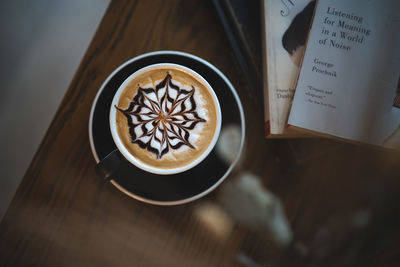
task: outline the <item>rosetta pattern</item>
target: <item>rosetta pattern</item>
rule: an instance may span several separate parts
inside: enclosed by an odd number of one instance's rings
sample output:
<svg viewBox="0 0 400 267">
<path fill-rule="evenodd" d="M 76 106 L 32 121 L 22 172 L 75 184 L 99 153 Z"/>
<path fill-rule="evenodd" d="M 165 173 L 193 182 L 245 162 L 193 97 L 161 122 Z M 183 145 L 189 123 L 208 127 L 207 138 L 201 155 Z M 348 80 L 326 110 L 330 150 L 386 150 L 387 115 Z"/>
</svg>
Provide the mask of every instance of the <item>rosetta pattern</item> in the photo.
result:
<svg viewBox="0 0 400 267">
<path fill-rule="evenodd" d="M 198 123 L 207 121 L 200 117 L 196 110 L 197 106 L 194 97 L 195 89 L 193 85 L 191 90 L 186 90 L 173 83 L 171 75 L 167 74 L 163 80 L 153 88 L 143 88 L 139 87 L 138 91 L 126 110 L 116 106 L 117 110 L 123 113 L 127 119 L 128 123 L 130 138 L 131 142 L 137 144 L 142 148 L 154 153 L 158 160 L 171 150 L 175 150 L 185 146 L 196 149 L 189 141 L 192 131 Z"/>
</svg>

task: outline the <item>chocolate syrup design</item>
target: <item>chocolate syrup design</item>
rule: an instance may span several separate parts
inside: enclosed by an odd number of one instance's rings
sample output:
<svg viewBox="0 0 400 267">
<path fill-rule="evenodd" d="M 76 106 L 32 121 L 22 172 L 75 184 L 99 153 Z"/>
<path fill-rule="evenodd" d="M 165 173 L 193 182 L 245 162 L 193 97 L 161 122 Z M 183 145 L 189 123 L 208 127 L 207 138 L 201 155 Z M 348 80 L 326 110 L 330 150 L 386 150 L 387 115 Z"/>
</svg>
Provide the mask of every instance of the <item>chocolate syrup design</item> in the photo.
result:
<svg viewBox="0 0 400 267">
<path fill-rule="evenodd" d="M 183 144 L 193 149 L 196 149 L 189 141 L 191 132 L 199 122 L 206 122 L 206 120 L 200 117 L 196 111 L 197 106 L 194 97 L 195 89 L 193 85 L 190 91 L 181 88 L 173 83 L 171 75 L 167 73 L 166 77 L 158 84 L 153 88 L 140 88 L 130 103 L 128 108 L 124 110 L 116 106 L 115 107 L 127 117 L 131 142 L 137 144 L 142 148 L 154 153 L 159 160 L 171 149 L 179 149 Z"/>
</svg>

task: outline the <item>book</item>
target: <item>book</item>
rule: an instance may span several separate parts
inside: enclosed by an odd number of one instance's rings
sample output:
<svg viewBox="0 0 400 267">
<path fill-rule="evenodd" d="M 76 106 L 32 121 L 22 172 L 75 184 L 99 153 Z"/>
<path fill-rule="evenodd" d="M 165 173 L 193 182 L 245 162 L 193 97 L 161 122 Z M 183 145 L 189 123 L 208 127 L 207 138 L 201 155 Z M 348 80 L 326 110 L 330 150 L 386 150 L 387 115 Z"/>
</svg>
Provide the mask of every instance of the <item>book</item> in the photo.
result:
<svg viewBox="0 0 400 267">
<path fill-rule="evenodd" d="M 353 141 L 394 148 L 400 148 L 399 141 L 400 137 L 400 108 L 398 107 L 400 66 L 400 17 L 397 13 L 400 7 L 400 2 L 396 0 L 334 0 L 319 0 L 316 5 L 312 24 L 309 35 L 305 52 L 297 82 L 293 103 L 290 109 L 288 124 L 311 133 Z"/>
<path fill-rule="evenodd" d="M 294 94 L 296 84 L 302 58 L 304 54 L 305 47 L 315 5 L 315 1 L 309 0 L 284 0 L 280 1 L 272 0 L 263 0 L 263 12 L 262 16 L 263 36 L 263 64 L 265 119 L 266 133 L 267 137 L 291 137 L 308 135 L 297 130 L 293 131 L 287 125 L 287 121 Z"/>
</svg>

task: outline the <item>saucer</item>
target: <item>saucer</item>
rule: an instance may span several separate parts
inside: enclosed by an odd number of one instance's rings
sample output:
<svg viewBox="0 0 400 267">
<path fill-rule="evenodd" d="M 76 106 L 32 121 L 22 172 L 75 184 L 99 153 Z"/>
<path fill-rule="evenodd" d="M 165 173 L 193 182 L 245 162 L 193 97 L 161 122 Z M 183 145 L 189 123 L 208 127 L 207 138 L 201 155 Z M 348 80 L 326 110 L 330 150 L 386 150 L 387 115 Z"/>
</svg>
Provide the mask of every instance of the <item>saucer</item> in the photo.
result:
<svg viewBox="0 0 400 267">
<path fill-rule="evenodd" d="M 116 149 L 109 126 L 109 117 L 110 107 L 114 94 L 125 79 L 135 71 L 149 65 L 159 63 L 173 63 L 185 66 L 195 71 L 207 80 L 214 90 L 219 100 L 223 117 L 221 128 L 221 133 L 230 126 L 235 125 L 240 129 L 241 138 L 235 159 L 228 165 L 217 149 L 221 136 L 218 140 L 216 146 L 202 162 L 193 168 L 185 172 L 171 175 L 158 175 L 146 172 L 127 162 L 121 167 L 110 182 L 120 190 L 131 197 L 148 203 L 160 205 L 172 205 L 181 204 L 195 200 L 211 192 L 228 176 L 238 161 L 243 148 L 245 132 L 244 112 L 239 98 L 234 88 L 225 75 L 210 63 L 196 56 L 186 53 L 175 51 L 158 51 L 144 54 L 131 59 L 120 66 L 107 78 L 98 91 L 92 106 L 89 122 L 89 136 L 91 148 L 94 157 L 97 163 L 111 152 Z"/>
</svg>

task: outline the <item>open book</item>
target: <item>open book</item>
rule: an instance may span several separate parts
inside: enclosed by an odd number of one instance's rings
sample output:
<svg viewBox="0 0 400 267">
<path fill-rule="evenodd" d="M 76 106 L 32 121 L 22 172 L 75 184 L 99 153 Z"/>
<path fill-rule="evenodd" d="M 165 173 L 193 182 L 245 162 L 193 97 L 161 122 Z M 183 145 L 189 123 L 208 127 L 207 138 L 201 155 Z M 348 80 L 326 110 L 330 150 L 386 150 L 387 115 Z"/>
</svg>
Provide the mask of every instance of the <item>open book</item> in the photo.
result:
<svg viewBox="0 0 400 267">
<path fill-rule="evenodd" d="M 398 13 L 400 6 L 400 0 L 337 0 L 333 1 L 325 0 L 319 0 L 316 5 L 315 12 L 297 84 L 294 98 L 289 117 L 288 124 L 314 133 L 337 137 L 354 141 L 389 147 L 400 147 L 396 140 L 400 134 L 400 108 L 396 107 L 399 96 L 400 54 L 400 17 Z"/>
</svg>

